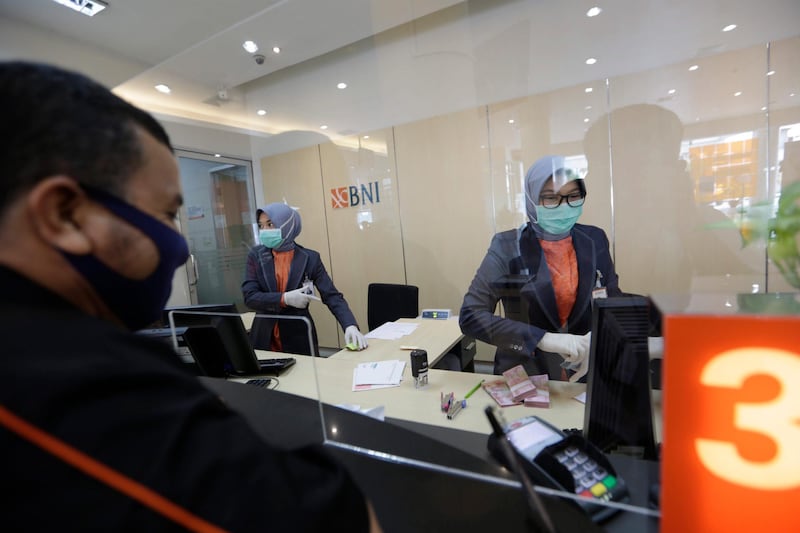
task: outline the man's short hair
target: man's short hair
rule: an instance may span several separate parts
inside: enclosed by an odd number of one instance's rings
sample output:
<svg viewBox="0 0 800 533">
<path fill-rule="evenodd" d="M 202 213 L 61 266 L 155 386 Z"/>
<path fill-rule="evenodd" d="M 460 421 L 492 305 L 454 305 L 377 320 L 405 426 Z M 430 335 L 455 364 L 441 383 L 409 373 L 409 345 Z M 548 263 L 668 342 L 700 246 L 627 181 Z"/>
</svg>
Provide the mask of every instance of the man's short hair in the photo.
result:
<svg viewBox="0 0 800 533">
<path fill-rule="evenodd" d="M 162 126 L 150 115 L 118 97 L 105 87 L 83 75 L 52 66 L 26 62 L 0 62 L 0 149 L 0 214 L 17 197 L 48 176 L 62 174 L 72 176 L 76 181 L 122 196 L 127 180 L 144 162 L 136 127 L 140 127 L 171 150 L 170 141 Z"/>
</svg>

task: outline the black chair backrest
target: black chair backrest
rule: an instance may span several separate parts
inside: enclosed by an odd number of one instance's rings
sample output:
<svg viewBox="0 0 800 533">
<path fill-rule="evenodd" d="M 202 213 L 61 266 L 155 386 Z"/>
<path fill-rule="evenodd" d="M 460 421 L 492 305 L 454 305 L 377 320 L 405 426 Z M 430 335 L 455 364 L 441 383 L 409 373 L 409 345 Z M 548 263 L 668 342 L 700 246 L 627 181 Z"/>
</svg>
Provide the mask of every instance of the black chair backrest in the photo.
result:
<svg viewBox="0 0 800 533">
<path fill-rule="evenodd" d="M 399 318 L 416 318 L 419 314 L 419 290 L 417 286 L 399 284 L 373 283 L 368 285 L 368 327 L 370 331 L 382 325 L 383 323 L 393 321 Z"/>
</svg>

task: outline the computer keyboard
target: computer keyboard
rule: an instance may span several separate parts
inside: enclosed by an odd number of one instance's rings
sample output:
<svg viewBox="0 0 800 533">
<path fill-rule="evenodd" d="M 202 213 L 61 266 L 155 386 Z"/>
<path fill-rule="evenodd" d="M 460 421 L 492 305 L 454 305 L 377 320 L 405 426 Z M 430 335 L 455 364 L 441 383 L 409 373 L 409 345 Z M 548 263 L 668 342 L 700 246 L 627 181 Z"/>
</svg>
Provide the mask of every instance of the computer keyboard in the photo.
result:
<svg viewBox="0 0 800 533">
<path fill-rule="evenodd" d="M 287 368 L 295 364 L 297 359 L 290 357 L 285 358 L 260 359 L 258 363 L 262 373 L 273 373 L 278 374 Z"/>
<path fill-rule="evenodd" d="M 262 388 L 268 388 L 272 381 L 272 379 L 268 378 L 260 378 L 258 379 L 250 379 L 245 382 L 246 384 Z"/>
</svg>

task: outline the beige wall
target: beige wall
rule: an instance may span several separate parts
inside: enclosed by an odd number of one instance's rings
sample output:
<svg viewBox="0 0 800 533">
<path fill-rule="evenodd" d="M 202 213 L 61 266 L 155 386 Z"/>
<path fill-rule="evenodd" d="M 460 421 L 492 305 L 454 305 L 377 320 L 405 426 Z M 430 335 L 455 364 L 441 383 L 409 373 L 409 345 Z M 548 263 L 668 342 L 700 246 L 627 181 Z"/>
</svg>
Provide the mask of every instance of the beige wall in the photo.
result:
<svg viewBox="0 0 800 533">
<path fill-rule="evenodd" d="M 586 157 L 588 197 L 581 222 L 601 226 L 610 236 L 623 290 L 644 294 L 681 293 L 704 291 L 750 292 L 754 286 L 764 289 L 766 269 L 762 242 L 744 248 L 736 226 L 736 204 L 769 200 L 780 190 L 778 154 L 780 126 L 800 122 L 798 104 L 777 106 L 768 115 L 761 109 L 742 109 L 726 118 L 683 120 L 673 111 L 670 99 L 656 98 L 643 89 L 688 67 L 686 63 L 502 102 L 421 120 L 357 137 L 351 137 L 260 159 L 265 200 L 287 201 L 302 208 L 304 230 L 299 242 L 320 251 L 339 289 L 344 293 L 365 331 L 368 282 L 406 282 L 420 287 L 420 306 L 457 310 L 493 234 L 525 223 L 523 175 L 534 160 L 549 153 Z M 721 70 L 735 64 L 765 106 L 772 98 L 765 83 L 769 60 L 763 46 L 704 58 L 702 68 Z M 380 201 L 334 209 L 330 189 L 379 185 Z M 342 341 L 330 314 L 318 308 L 322 345 L 338 346 Z M 681 141 L 705 144 L 718 136 L 714 166 L 681 148 Z M 749 162 L 724 158 L 727 149 L 734 159 L 744 143 L 723 143 L 722 138 L 751 131 Z M 772 44 L 772 53 L 800 57 L 800 38 Z M 698 108 L 717 105 L 705 89 L 677 96 L 696 99 Z M 575 122 L 590 117 L 580 129 L 563 121 L 565 107 L 575 108 Z M 789 288 L 770 268 L 770 290 Z M 715 92 L 719 98 L 732 96 L 733 83 Z M 727 209 L 714 209 L 712 199 L 730 201 Z M 489 360 L 491 349 L 482 345 L 478 357 Z M 736 197 L 735 184 L 751 192 Z"/>
</svg>

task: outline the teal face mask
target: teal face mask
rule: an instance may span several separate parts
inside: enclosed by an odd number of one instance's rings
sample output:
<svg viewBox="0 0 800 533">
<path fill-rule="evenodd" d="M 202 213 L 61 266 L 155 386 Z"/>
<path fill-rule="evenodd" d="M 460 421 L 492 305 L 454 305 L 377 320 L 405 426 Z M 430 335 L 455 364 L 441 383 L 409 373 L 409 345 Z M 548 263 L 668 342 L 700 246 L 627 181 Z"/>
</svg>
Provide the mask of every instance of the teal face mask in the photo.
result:
<svg viewBox="0 0 800 533">
<path fill-rule="evenodd" d="M 557 207 L 551 209 L 536 205 L 536 213 L 538 218 L 537 223 L 546 233 L 553 235 L 561 235 L 569 232 L 575 224 L 582 213 L 582 206 L 572 207 L 565 202 Z"/>
<path fill-rule="evenodd" d="M 260 243 L 268 248 L 275 248 L 281 245 L 283 241 L 281 230 L 282 229 L 276 228 L 270 229 L 263 229 L 259 231 L 259 239 Z"/>
</svg>

